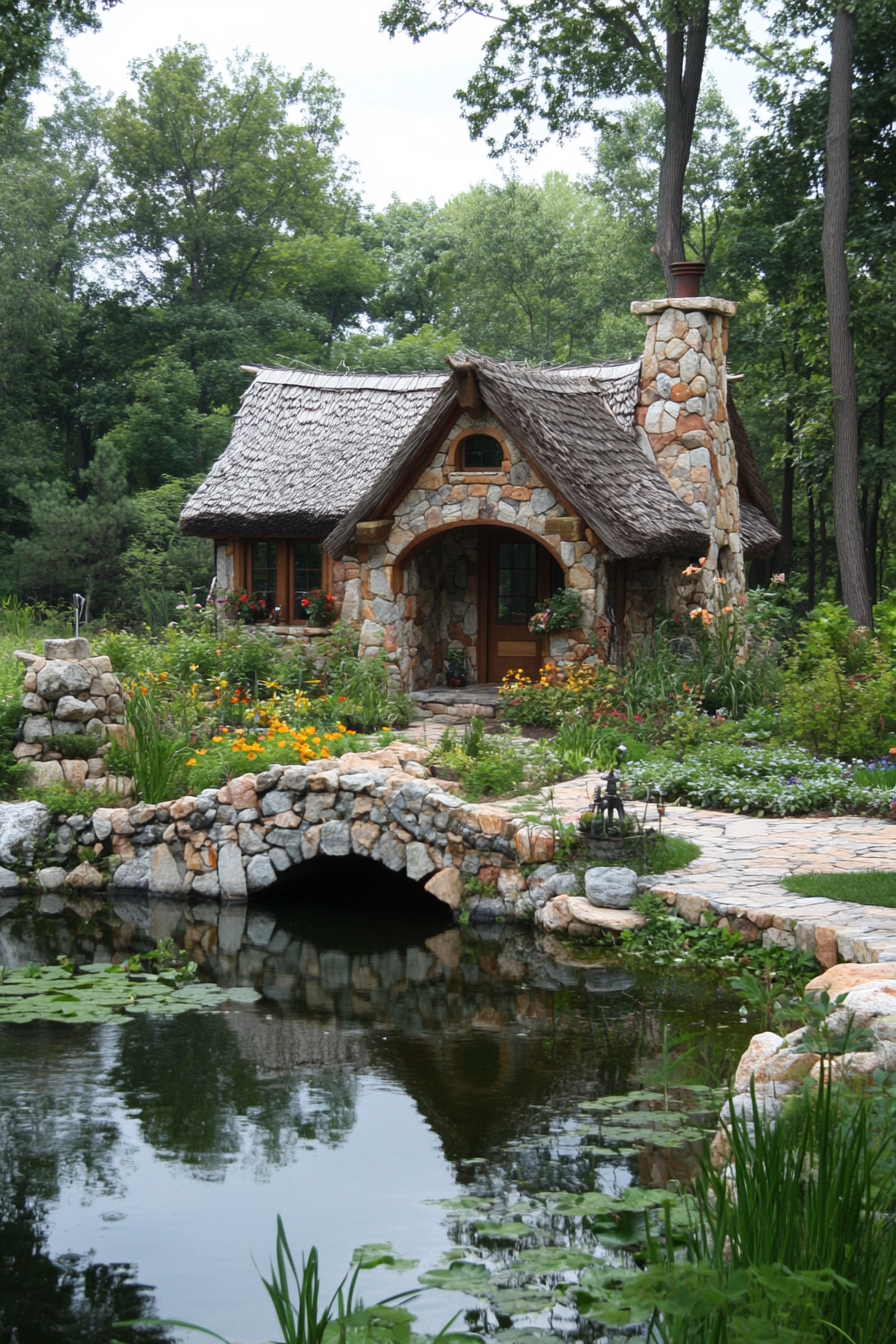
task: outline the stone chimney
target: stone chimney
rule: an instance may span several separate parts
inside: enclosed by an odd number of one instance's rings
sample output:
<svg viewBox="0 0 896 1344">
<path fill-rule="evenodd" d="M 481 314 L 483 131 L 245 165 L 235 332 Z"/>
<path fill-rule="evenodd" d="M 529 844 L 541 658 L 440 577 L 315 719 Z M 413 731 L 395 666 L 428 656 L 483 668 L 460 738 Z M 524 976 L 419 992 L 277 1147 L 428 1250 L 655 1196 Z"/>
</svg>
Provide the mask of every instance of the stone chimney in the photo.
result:
<svg viewBox="0 0 896 1344">
<path fill-rule="evenodd" d="M 653 301 L 631 303 L 631 313 L 645 317 L 647 325 L 639 404 L 636 411 L 637 433 L 643 448 L 651 454 L 681 500 L 706 524 L 710 539 L 703 573 L 691 600 L 716 611 L 730 602 L 745 603 L 745 580 L 740 530 L 736 456 L 726 409 L 728 326 L 737 304 L 713 297 L 669 297 Z M 716 578 L 726 579 L 725 585 L 716 585 Z"/>
</svg>

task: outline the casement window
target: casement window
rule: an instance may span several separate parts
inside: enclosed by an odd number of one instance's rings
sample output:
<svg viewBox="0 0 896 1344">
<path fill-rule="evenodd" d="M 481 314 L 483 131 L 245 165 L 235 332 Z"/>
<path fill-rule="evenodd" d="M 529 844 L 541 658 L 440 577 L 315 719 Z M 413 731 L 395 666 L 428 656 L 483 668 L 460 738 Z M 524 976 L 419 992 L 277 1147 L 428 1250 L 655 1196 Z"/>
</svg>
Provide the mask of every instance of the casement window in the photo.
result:
<svg viewBox="0 0 896 1344">
<path fill-rule="evenodd" d="M 243 542 L 239 551 L 240 564 L 235 575 L 235 585 L 264 598 L 266 611 L 274 613 L 276 622 L 284 624 L 305 618 L 306 613 L 301 604 L 302 598 L 315 589 L 322 589 L 330 583 L 329 562 L 318 540 L 260 539 Z"/>
<path fill-rule="evenodd" d="M 503 447 L 498 439 L 489 434 L 475 434 L 467 437 L 459 444 L 455 466 L 458 471 L 474 472 L 479 471 L 496 471 L 501 469 L 504 458 Z"/>
<path fill-rule="evenodd" d="M 293 619 L 304 619 L 305 612 L 301 601 L 310 592 L 323 586 L 323 561 L 321 544 L 317 542 L 302 540 L 293 543 Z"/>
</svg>

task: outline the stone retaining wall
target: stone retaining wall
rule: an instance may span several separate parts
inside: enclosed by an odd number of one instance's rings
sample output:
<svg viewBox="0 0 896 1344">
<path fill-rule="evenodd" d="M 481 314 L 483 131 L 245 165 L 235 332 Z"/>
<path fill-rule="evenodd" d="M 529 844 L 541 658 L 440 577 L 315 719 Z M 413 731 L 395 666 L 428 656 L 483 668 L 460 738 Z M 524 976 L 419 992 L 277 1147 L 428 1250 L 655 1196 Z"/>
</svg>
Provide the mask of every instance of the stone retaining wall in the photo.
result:
<svg viewBox="0 0 896 1344">
<path fill-rule="evenodd" d="M 89 641 L 82 638 L 44 641 L 44 657 L 19 649 L 13 655 L 25 665 L 23 707 L 26 716 L 13 753 L 18 761 L 29 763 L 29 783 L 42 788 L 56 783 L 126 794 L 130 791 L 132 780 L 107 774 L 103 759 L 113 739 L 124 745 L 126 729 L 122 686 L 107 656 L 91 657 Z M 83 736 L 94 739 L 95 749 L 88 758 L 67 758 L 50 739 Z"/>
</svg>

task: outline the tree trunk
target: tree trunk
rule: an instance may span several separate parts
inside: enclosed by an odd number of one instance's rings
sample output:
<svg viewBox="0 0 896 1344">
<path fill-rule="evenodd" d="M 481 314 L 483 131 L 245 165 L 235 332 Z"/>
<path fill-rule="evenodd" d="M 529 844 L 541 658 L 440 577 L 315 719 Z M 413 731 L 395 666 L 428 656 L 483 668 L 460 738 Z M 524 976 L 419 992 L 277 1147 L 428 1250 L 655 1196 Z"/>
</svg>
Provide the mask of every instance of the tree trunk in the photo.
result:
<svg viewBox="0 0 896 1344">
<path fill-rule="evenodd" d="M 785 442 L 788 448 L 783 464 L 783 479 L 780 518 L 780 529 L 781 539 L 775 551 L 772 566 L 774 570 L 783 572 L 789 577 L 792 564 L 794 535 L 793 508 L 795 477 L 795 464 L 791 449 L 794 442 L 793 416 L 788 401 L 784 434 Z"/>
<path fill-rule="evenodd" d="M 808 572 L 807 583 L 807 592 L 808 604 L 810 611 L 814 608 L 816 601 L 816 556 L 815 501 L 815 485 L 810 481 L 807 485 L 807 519 L 808 547 L 807 568 Z"/>
<path fill-rule="evenodd" d="M 682 221 L 684 180 L 690 154 L 705 57 L 709 20 L 709 3 L 704 3 L 696 10 L 684 30 L 666 32 L 666 56 L 664 86 L 665 130 L 664 148 L 659 175 L 657 214 L 657 240 L 654 249 L 662 264 L 669 296 L 676 291 L 669 263 L 685 259 Z"/>
<path fill-rule="evenodd" d="M 822 248 L 828 317 L 833 402 L 834 447 L 833 506 L 840 579 L 844 601 L 852 618 L 861 626 L 871 626 L 872 614 L 868 590 L 858 494 L 859 441 L 854 343 L 850 322 L 850 289 L 845 250 L 849 207 L 849 129 L 853 72 L 854 13 L 842 8 L 837 11 L 831 31 L 831 60 L 825 172 L 825 201 Z"/>
<path fill-rule="evenodd" d="M 823 480 L 818 483 L 818 497 L 819 547 L 819 591 L 823 596 L 828 580 L 828 566 L 829 556 L 827 522 L 824 493 L 824 485 Z"/>
</svg>

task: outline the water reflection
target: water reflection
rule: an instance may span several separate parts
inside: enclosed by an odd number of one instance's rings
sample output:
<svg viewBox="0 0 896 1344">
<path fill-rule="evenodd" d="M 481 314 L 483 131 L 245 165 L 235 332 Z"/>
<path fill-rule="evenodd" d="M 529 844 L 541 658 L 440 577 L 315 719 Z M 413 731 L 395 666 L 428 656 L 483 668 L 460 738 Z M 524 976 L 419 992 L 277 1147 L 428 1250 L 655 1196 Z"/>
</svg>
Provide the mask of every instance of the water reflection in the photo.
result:
<svg viewBox="0 0 896 1344">
<path fill-rule="evenodd" d="M 204 977 L 257 987 L 263 1001 L 169 1019 L 141 1017 L 121 1025 L 0 1027 L 0 1251 L 12 1246 L 17 1288 L 0 1287 L 0 1341 L 110 1339 L 109 1320 L 145 1311 L 199 1320 L 231 1337 L 261 1338 L 269 1325 L 249 1253 L 266 1265 L 276 1213 L 283 1212 L 298 1248 L 317 1242 L 328 1271 L 341 1274 L 354 1244 L 385 1239 L 431 1266 L 452 1235 L 441 1211 L 422 1202 L 468 1191 L 623 1189 L 630 1181 L 661 1182 L 688 1170 L 688 1147 L 612 1151 L 581 1139 L 580 1101 L 668 1079 L 675 1058 L 698 1078 L 720 1079 L 742 1046 L 743 1028 L 717 989 L 596 964 L 522 930 L 451 927 L 437 908 L 412 921 L 399 884 L 392 904 L 334 864 L 306 898 L 246 907 L 139 899 L 79 900 L 53 916 L 16 906 L 0 916 L 0 964 L 69 957 L 115 961 L 169 936 L 190 951 Z M 437 1329 L 454 1309 L 441 1297 L 421 1322 Z M 22 1322 L 45 1301 L 48 1324 L 25 1334 Z M 403 1286 L 388 1278 L 370 1286 L 370 1298 Z"/>
</svg>

